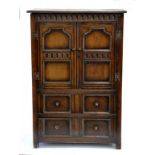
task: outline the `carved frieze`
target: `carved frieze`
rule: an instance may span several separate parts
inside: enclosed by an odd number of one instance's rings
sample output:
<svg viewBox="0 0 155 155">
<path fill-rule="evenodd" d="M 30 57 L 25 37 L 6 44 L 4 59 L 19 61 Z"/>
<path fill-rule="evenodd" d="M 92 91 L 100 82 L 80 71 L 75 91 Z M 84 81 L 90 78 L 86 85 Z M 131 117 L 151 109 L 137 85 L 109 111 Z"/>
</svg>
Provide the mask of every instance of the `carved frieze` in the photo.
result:
<svg viewBox="0 0 155 155">
<path fill-rule="evenodd" d="M 84 59 L 110 59 L 111 58 L 111 54 L 110 53 L 100 52 L 94 52 L 96 53 L 92 52 L 85 52 L 84 55 Z"/>
<path fill-rule="evenodd" d="M 103 13 L 95 14 L 71 14 L 67 13 L 69 14 L 36 14 L 35 16 L 35 20 L 38 22 L 54 21 L 72 21 L 70 22 L 77 21 L 75 22 L 80 21 L 116 21 L 118 18 L 119 14 L 101 14 Z"/>
<path fill-rule="evenodd" d="M 48 60 L 53 59 L 51 60 L 56 59 L 61 59 L 59 60 L 64 59 L 62 60 L 66 59 L 70 59 L 71 55 L 70 52 L 52 52 L 46 53 L 46 51 L 43 55 L 45 61 L 47 59 Z"/>
</svg>

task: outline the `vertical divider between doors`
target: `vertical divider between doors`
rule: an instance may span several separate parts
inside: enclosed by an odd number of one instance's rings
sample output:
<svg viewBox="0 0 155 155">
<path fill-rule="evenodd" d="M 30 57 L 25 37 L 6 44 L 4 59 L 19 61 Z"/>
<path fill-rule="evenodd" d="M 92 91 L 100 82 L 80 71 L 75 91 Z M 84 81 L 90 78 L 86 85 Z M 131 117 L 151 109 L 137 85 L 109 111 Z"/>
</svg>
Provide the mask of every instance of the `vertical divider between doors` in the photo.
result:
<svg viewBox="0 0 155 155">
<path fill-rule="evenodd" d="M 73 86 L 72 84 L 72 89 L 75 89 L 76 87 L 76 32 L 77 34 L 76 29 L 76 24 L 74 21 L 72 24 L 73 28 L 73 32 L 74 32 L 72 36 L 72 41 L 71 39 L 72 43 L 74 40 L 74 44 L 75 46 L 71 48 L 71 55 L 73 55 L 72 64 L 72 65 L 71 71 L 73 76 L 72 79 Z"/>
<path fill-rule="evenodd" d="M 79 61 L 78 54 L 79 40 L 79 24 L 77 21 L 76 26 L 76 67 L 77 65 L 76 70 L 76 89 L 80 88 L 79 87 Z"/>
<path fill-rule="evenodd" d="M 74 29 L 74 33 L 73 37 L 75 37 L 71 39 L 73 39 L 75 43 L 75 47 L 72 49 L 73 57 L 73 65 L 75 65 L 71 68 L 73 69 L 72 71 L 74 75 L 73 80 L 74 84 L 72 88 L 72 89 L 76 89 L 77 87 L 77 53 L 76 55 L 77 49 L 77 27 L 76 22 L 73 22 Z M 71 136 L 75 137 L 74 136 L 76 135 L 76 121 L 74 117 L 71 117 Z M 72 94 L 72 98 L 71 102 L 72 104 L 71 113 L 73 113 L 74 115 L 76 107 L 75 96 L 77 94 Z"/>
</svg>

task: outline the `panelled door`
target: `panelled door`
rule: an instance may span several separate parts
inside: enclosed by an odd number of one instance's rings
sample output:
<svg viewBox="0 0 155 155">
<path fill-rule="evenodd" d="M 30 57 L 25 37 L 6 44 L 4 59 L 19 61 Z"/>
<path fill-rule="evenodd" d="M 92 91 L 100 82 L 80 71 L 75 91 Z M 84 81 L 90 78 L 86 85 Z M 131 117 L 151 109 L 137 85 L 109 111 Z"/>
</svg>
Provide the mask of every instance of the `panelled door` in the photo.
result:
<svg viewBox="0 0 155 155">
<path fill-rule="evenodd" d="M 114 51 L 114 33 L 115 27 L 114 23 L 90 22 L 85 22 L 76 24 L 74 23 L 56 23 L 40 24 L 40 43 L 39 45 L 41 50 L 40 53 L 40 70 L 42 74 L 40 75 L 41 79 L 41 86 L 45 88 L 76 88 L 76 84 L 78 88 L 112 88 L 114 84 L 114 72 L 115 68 Z"/>
<path fill-rule="evenodd" d="M 76 29 L 76 23 L 56 23 L 40 24 L 40 43 L 39 45 L 41 50 L 40 53 L 40 70 L 42 74 L 40 75 L 41 79 L 41 86 L 45 88 L 57 87 L 58 88 L 75 88 L 77 80 L 77 86 L 83 88 L 112 88 L 114 83 L 114 66 L 115 62 L 114 57 L 114 29 L 115 25 L 112 23 L 104 23 L 100 22 L 94 23 L 83 22 L 78 24 Z M 75 35 L 77 30 L 77 36 Z M 76 59 L 78 60 L 76 65 Z M 75 69 L 77 65 L 77 70 Z"/>
<path fill-rule="evenodd" d="M 79 83 L 79 87 L 86 88 L 112 88 L 112 87 L 114 83 L 114 29 L 115 25 L 112 23 L 94 22 L 88 23 L 90 22 L 82 22 L 84 23 L 79 23 L 78 28 L 78 43 L 77 47 L 79 57 L 78 62 L 79 79 L 78 85 Z"/>
<path fill-rule="evenodd" d="M 70 88 L 74 87 L 75 83 L 75 69 L 74 71 L 75 65 L 75 54 L 73 51 L 76 47 L 76 39 L 75 41 L 76 35 L 75 24 L 73 23 L 41 23 L 40 25 L 39 32 L 40 38 L 39 42 L 40 50 L 40 60 L 41 86 L 44 88 Z"/>
</svg>

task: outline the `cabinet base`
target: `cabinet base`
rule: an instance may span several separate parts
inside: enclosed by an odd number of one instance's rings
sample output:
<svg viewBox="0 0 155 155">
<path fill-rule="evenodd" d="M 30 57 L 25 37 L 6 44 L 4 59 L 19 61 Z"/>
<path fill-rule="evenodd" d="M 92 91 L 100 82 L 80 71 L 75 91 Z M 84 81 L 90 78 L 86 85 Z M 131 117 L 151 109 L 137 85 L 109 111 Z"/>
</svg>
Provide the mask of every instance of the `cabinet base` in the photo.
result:
<svg viewBox="0 0 155 155">
<path fill-rule="evenodd" d="M 120 143 L 116 143 L 112 142 L 113 143 L 98 142 L 99 143 L 95 142 L 97 143 L 93 142 L 94 143 L 90 142 L 68 142 L 70 141 L 64 142 L 54 142 L 46 141 L 42 142 L 41 140 L 40 145 L 41 146 L 46 146 L 46 145 L 50 147 L 50 145 L 56 145 L 54 144 L 58 145 L 62 145 L 67 146 L 65 145 L 70 145 L 70 144 L 75 146 L 78 145 L 76 146 L 81 145 L 87 146 L 91 145 L 89 146 L 95 146 L 93 147 L 97 146 L 102 147 L 102 146 L 106 148 L 106 147 L 111 148 L 121 149 L 121 145 Z M 33 144 L 34 148 L 39 148 L 39 142 Z"/>
</svg>

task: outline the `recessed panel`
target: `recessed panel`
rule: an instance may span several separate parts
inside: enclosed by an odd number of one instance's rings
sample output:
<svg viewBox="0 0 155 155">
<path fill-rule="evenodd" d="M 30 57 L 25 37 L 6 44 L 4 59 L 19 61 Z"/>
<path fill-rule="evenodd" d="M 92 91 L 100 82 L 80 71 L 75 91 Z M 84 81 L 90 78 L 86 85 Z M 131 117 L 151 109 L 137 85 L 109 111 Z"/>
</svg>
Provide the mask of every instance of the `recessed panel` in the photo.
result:
<svg viewBox="0 0 155 155">
<path fill-rule="evenodd" d="M 110 101 L 109 96 L 84 96 L 84 112 L 108 112 L 110 111 L 109 107 L 110 109 Z"/>
<path fill-rule="evenodd" d="M 69 120 L 65 119 L 66 120 L 60 119 L 46 119 L 45 122 L 45 127 L 44 125 L 45 131 L 45 133 L 44 134 L 48 136 L 69 136 L 70 134 L 70 120 L 68 119 Z"/>
<path fill-rule="evenodd" d="M 50 96 L 45 96 L 44 99 L 44 112 L 58 112 L 56 113 L 63 112 L 69 112 L 70 110 L 71 105 L 70 102 L 70 96 L 62 96 L 58 95 L 60 96 L 56 95 L 48 95 Z"/>
<path fill-rule="evenodd" d="M 84 62 L 84 80 L 89 82 L 90 81 L 100 82 L 105 81 L 109 81 L 110 79 L 110 63 L 108 62 L 86 62 L 88 61 Z"/>
<path fill-rule="evenodd" d="M 85 49 L 110 49 L 110 35 L 103 30 L 105 29 L 93 29 L 92 31 L 88 32 L 85 36 L 84 41 L 84 45 Z"/>
<path fill-rule="evenodd" d="M 44 37 L 44 49 L 69 49 L 69 35 L 64 31 L 62 30 L 64 29 L 49 29 L 48 32 L 45 32 Z"/>
<path fill-rule="evenodd" d="M 70 62 L 46 62 L 45 65 L 45 81 L 50 82 L 65 82 L 70 81 Z"/>
<path fill-rule="evenodd" d="M 109 137 L 110 135 L 110 124 L 109 120 L 103 120 L 95 119 L 97 120 L 93 119 L 95 120 L 84 120 L 83 125 L 84 123 L 84 136 L 95 136 L 93 137 L 100 136 Z"/>
</svg>

